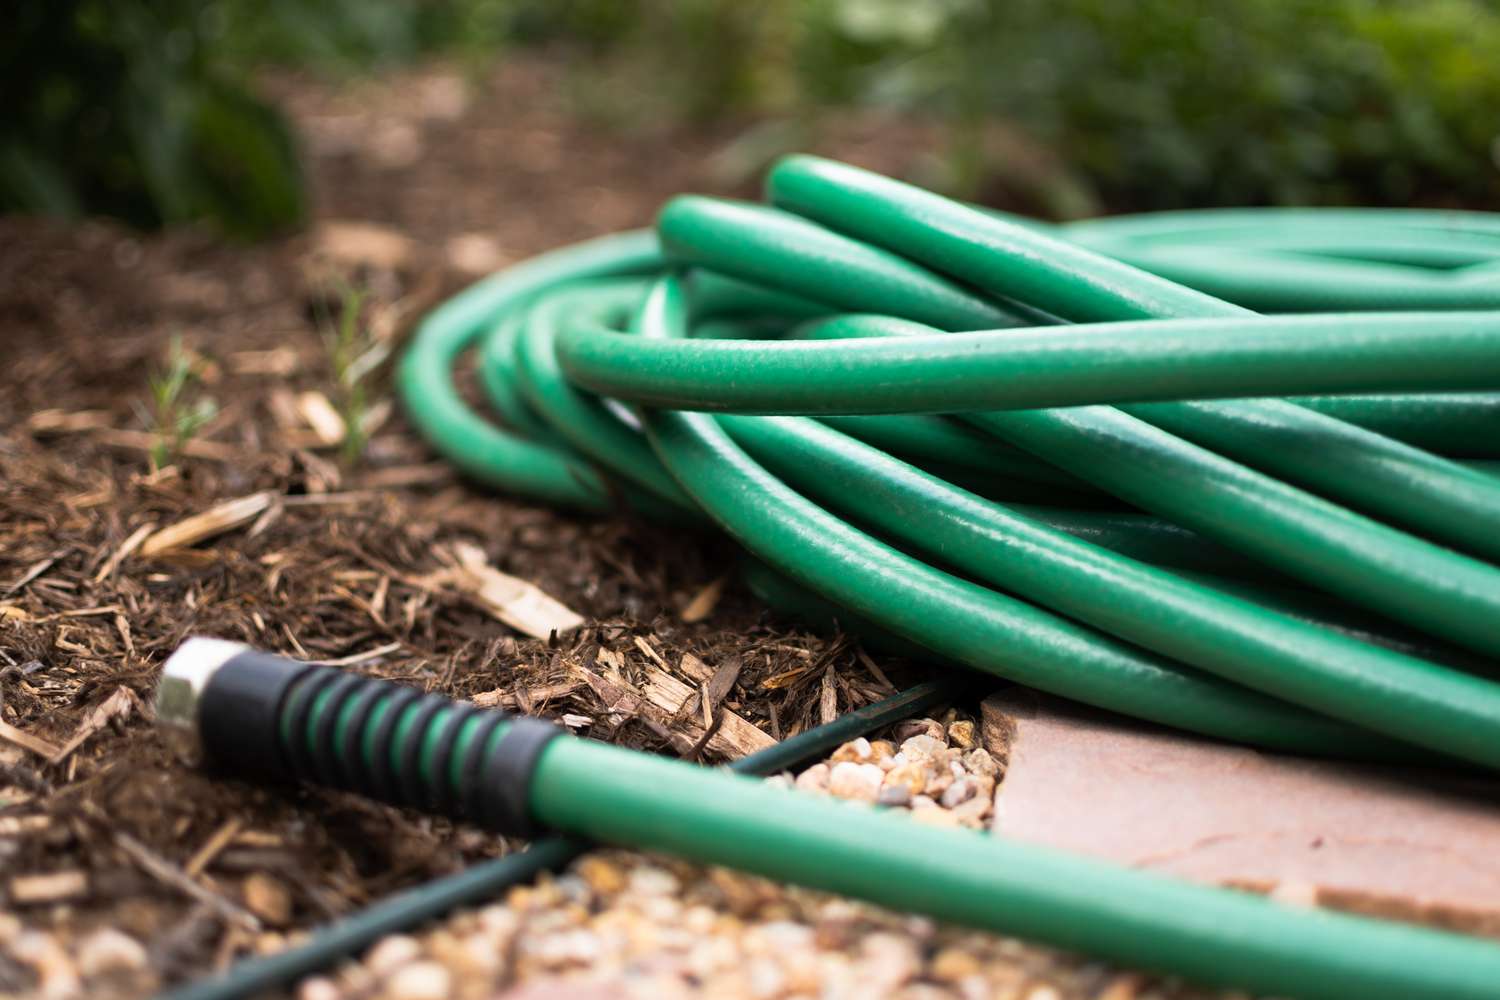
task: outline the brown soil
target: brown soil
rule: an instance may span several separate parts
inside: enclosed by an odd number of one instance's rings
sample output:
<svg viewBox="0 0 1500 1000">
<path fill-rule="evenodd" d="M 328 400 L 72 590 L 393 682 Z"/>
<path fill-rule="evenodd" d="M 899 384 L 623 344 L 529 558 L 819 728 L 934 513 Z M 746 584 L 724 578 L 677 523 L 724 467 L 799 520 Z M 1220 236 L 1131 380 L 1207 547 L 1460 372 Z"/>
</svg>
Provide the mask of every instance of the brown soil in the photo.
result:
<svg viewBox="0 0 1500 1000">
<path fill-rule="evenodd" d="M 766 614 L 731 581 L 707 619 L 688 625 L 678 612 L 728 568 L 735 553 L 726 542 L 618 518 L 583 519 L 483 492 L 451 477 L 395 413 L 378 429 L 358 466 L 341 468 L 336 449 L 318 449 L 278 404 L 288 389 L 335 392 L 319 320 L 327 303 L 306 262 L 320 240 L 315 232 L 247 248 L 193 230 L 146 237 L 108 224 L 0 220 L 0 325 L 9 346 L 0 415 L 0 813 L 0 932 L 45 931 L 67 949 L 95 927 L 118 927 L 147 944 L 150 969 L 119 987 L 133 994 L 202 974 L 404 886 L 508 849 L 503 840 L 347 795 L 212 779 L 175 761 L 153 732 L 149 707 L 159 663 L 187 635 L 208 633 L 311 659 L 357 658 L 357 668 L 456 696 L 503 688 L 537 713 L 587 716 L 586 735 L 670 753 L 671 720 L 614 717 L 587 686 L 547 695 L 571 669 L 614 649 L 638 670 L 644 638 L 674 670 L 685 652 L 713 665 L 737 656 L 745 665 L 724 704 L 778 737 L 878 697 L 885 688 L 848 640 L 807 635 Z M 737 131 L 612 135 L 572 114 L 553 73 L 532 62 L 513 61 L 482 84 L 430 70 L 347 89 L 291 78 L 272 86 L 304 127 L 319 219 L 376 222 L 412 239 L 407 258 L 353 269 L 396 334 L 438 296 L 468 279 L 456 235 L 496 266 L 592 234 L 648 223 L 657 205 L 676 190 L 734 190 L 720 153 Z M 481 545 L 493 566 L 536 583 L 590 620 L 562 643 L 522 638 L 458 596 L 421 585 L 441 546 L 460 540 Z M 220 411 L 179 462 L 153 470 L 138 409 L 175 336 L 203 360 L 204 386 Z M 263 490 L 288 499 L 259 520 L 167 557 L 115 556 L 142 525 L 166 526 L 224 500 Z M 850 125 L 831 152 L 899 171 L 921 146 L 919 127 Z M 244 919 L 246 876 L 270 872 L 293 892 L 286 920 Z M 0 958 L 0 994 L 35 988 L 35 970 Z M 36 751 L 96 730 L 55 763 Z"/>
</svg>

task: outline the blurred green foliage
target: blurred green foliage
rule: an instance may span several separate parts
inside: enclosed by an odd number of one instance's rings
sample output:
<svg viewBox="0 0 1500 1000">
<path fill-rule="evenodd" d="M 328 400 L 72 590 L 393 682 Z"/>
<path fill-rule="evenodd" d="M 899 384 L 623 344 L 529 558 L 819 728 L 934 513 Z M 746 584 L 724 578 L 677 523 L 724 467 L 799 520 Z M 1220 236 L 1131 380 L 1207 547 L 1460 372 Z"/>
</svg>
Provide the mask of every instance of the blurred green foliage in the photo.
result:
<svg viewBox="0 0 1500 1000">
<path fill-rule="evenodd" d="M 17 29 L 0 38 L 0 81 L 9 108 L 0 123 L 0 207 L 59 213 L 105 212 L 148 226 L 206 217 L 233 233 L 260 234 L 294 222 L 304 210 L 294 144 L 285 123 L 246 86 L 256 68 L 280 63 L 340 76 L 368 72 L 439 50 L 481 63 L 508 46 L 557 46 L 569 51 L 570 89 L 584 109 L 624 128 L 670 122 L 769 120 L 789 127 L 756 133 L 756 156 L 806 139 L 826 109 L 891 107 L 942 126 L 938 184 L 968 196 L 1004 189 L 1053 214 L 1214 204 L 1337 203 L 1500 205 L 1500 4 L 1493 0 L 761 0 L 19 0 Z M 1000 134 L 1018 129 L 1052 155 L 1023 169 Z"/>
<path fill-rule="evenodd" d="M 1018 126 L 1058 155 L 1054 185 L 1067 199 L 1041 197 L 1042 207 L 1088 212 L 1104 207 L 1146 209 L 1210 204 L 1405 203 L 1500 203 L 1500 5 L 1493 0 L 812 0 L 743 5 L 727 0 L 638 0 L 625 4 L 588 0 L 535 0 L 555 36 L 585 37 L 595 49 L 626 53 L 652 70 L 657 96 L 665 95 L 683 115 L 700 118 L 738 112 L 802 115 L 824 105 L 873 104 L 900 107 L 944 123 L 948 188 L 970 195 L 1007 178 L 1006 146 L 988 140 L 997 122 Z M 690 18 L 697 35 L 690 44 L 656 24 Z M 754 7 L 750 19 L 732 15 Z"/>
<path fill-rule="evenodd" d="M 209 9 L 193 0 L 49 0 L 17 3 L 12 10 L 12 28 L 0 38 L 0 91 L 8 107 L 0 122 L 0 208 L 69 216 L 91 213 L 114 215 L 144 226 L 208 219 L 234 235 L 255 236 L 295 223 L 303 214 L 304 196 L 293 137 L 280 115 L 251 94 L 240 76 L 213 54 Z"/>
</svg>

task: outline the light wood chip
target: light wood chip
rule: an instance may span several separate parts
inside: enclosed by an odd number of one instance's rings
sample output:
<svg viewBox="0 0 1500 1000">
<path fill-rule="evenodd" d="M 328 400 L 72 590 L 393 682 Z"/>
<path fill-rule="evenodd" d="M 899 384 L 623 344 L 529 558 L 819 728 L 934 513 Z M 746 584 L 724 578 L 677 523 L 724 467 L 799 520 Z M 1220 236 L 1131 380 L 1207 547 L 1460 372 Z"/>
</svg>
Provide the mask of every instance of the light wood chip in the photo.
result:
<svg viewBox="0 0 1500 1000">
<path fill-rule="evenodd" d="M 0 720 L 0 738 L 50 760 L 57 753 L 59 748 L 55 745 L 31 734 Z"/>
<path fill-rule="evenodd" d="M 23 905 L 49 904 L 82 897 L 88 893 L 88 880 L 86 872 L 75 870 L 12 877 L 10 881 L 10 896 L 13 902 Z"/>
<path fill-rule="evenodd" d="M 334 446 L 343 441 L 347 433 L 347 429 L 344 419 L 325 394 L 315 390 L 301 392 L 296 398 L 296 409 L 303 422 L 310 428 L 323 446 Z"/>
<path fill-rule="evenodd" d="M 128 717 L 132 712 L 145 709 L 139 698 L 131 689 L 120 685 L 105 700 L 95 707 L 77 728 L 66 744 L 56 750 L 50 759 L 52 763 L 60 763 L 76 750 L 93 735 L 102 729 L 113 719 Z"/>
<path fill-rule="evenodd" d="M 262 491 L 222 503 L 199 514 L 194 515 L 151 534 L 140 544 L 140 554 L 147 558 L 174 550 L 189 547 L 207 539 L 244 525 L 258 517 L 270 507 L 278 495 L 275 491 Z"/>
<path fill-rule="evenodd" d="M 717 578 L 702 588 L 682 609 L 680 613 L 681 620 L 690 624 L 704 620 L 713 612 L 720 600 L 728 580 L 728 575 Z"/>
<path fill-rule="evenodd" d="M 690 653 L 684 653 L 679 664 L 679 669 L 687 676 L 700 683 L 705 683 L 713 676 L 714 670 L 704 663 L 701 659 Z"/>
<path fill-rule="evenodd" d="M 725 709 L 718 731 L 709 739 L 708 748 L 734 759 L 773 746 L 777 741 L 740 715 Z M 699 694 L 693 688 L 662 670 L 648 668 L 645 675 L 646 685 L 644 692 L 647 700 L 657 708 L 670 714 L 675 714 Z M 706 730 L 694 715 L 682 719 L 682 724 L 694 737 L 701 737 Z"/>
<path fill-rule="evenodd" d="M 121 563 L 138 549 L 155 528 L 155 521 L 149 521 L 141 525 L 124 540 L 121 544 L 103 563 L 93 577 L 93 582 L 98 583 L 111 576 Z"/>
<path fill-rule="evenodd" d="M 452 550 L 458 564 L 430 575 L 422 581 L 430 585 L 453 586 L 467 594 L 494 617 L 527 636 L 546 639 L 554 632 L 561 634 L 576 628 L 585 621 L 581 616 L 530 582 L 504 573 L 491 566 L 478 546 L 459 542 Z"/>
<path fill-rule="evenodd" d="M 646 638 L 636 635 L 633 639 L 635 645 L 640 651 L 664 670 L 668 669 L 668 665 L 662 656 Z"/>
</svg>

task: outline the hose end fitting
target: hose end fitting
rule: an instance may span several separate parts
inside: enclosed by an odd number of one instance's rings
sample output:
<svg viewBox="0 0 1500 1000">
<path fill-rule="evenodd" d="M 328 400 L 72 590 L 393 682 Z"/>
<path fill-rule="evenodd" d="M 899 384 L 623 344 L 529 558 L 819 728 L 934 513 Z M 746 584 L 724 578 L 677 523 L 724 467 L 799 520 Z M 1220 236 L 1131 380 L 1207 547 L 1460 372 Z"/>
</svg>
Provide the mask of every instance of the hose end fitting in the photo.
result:
<svg viewBox="0 0 1500 1000">
<path fill-rule="evenodd" d="M 199 722 L 202 699 L 214 675 L 228 662 L 251 649 L 247 645 L 226 640 L 206 637 L 189 637 L 165 662 L 156 692 L 155 709 L 157 722 L 164 739 L 181 758 L 195 765 L 202 762 L 204 755 Z"/>
</svg>

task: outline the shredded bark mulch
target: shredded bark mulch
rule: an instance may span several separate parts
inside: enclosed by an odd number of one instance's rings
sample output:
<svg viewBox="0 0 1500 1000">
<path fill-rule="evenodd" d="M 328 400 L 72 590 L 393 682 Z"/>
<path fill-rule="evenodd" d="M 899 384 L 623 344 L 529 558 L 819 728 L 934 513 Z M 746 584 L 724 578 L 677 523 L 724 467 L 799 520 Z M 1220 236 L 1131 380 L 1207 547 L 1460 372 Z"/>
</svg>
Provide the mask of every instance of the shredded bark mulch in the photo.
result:
<svg viewBox="0 0 1500 1000">
<path fill-rule="evenodd" d="M 731 665 L 735 680 L 709 714 L 731 712 L 776 739 L 887 694 L 902 665 L 873 661 L 844 636 L 812 636 L 766 613 L 734 582 L 734 548 L 719 538 L 618 517 L 581 518 L 492 494 L 457 479 L 409 430 L 391 399 L 386 365 L 367 381 L 369 442 L 352 460 L 321 431 L 318 417 L 341 398 L 327 339 L 340 307 L 339 281 L 369 293 L 359 316 L 372 344 L 393 355 L 420 312 L 480 272 L 591 234 L 645 224 L 669 194 L 687 189 L 750 192 L 719 155 L 735 131 L 614 135 L 573 113 L 547 63 L 514 60 L 482 82 L 430 68 L 378 84 L 336 87 L 293 77 L 268 84 L 302 125 L 318 210 L 310 231 L 260 246 L 237 246 L 196 230 L 146 236 L 107 223 L 0 219 L 0 324 L 8 346 L 0 420 L 0 938 L 29 959 L 0 958 L 0 994 L 63 986 L 87 964 L 120 970 L 110 989 L 135 995 L 224 967 L 238 955 L 280 947 L 306 929 L 398 889 L 516 846 L 443 821 L 316 789 L 258 787 L 184 767 L 154 733 L 150 707 L 159 664 L 186 635 L 211 635 L 556 718 L 587 737 L 713 762 L 734 749 L 703 727 L 697 704 L 665 705 L 663 674 L 698 693 L 704 676 Z M 470 593 L 433 582 L 462 545 L 477 547 L 491 568 L 531 582 L 588 620 L 562 639 L 526 638 L 500 622 Z M 212 400 L 217 412 L 163 464 L 154 463 L 149 384 L 177 352 L 195 372 L 184 398 Z M 154 533 L 241 497 L 252 511 L 196 542 L 153 553 Z M 857 125 L 837 152 L 881 166 L 918 144 L 878 145 Z"/>
</svg>

